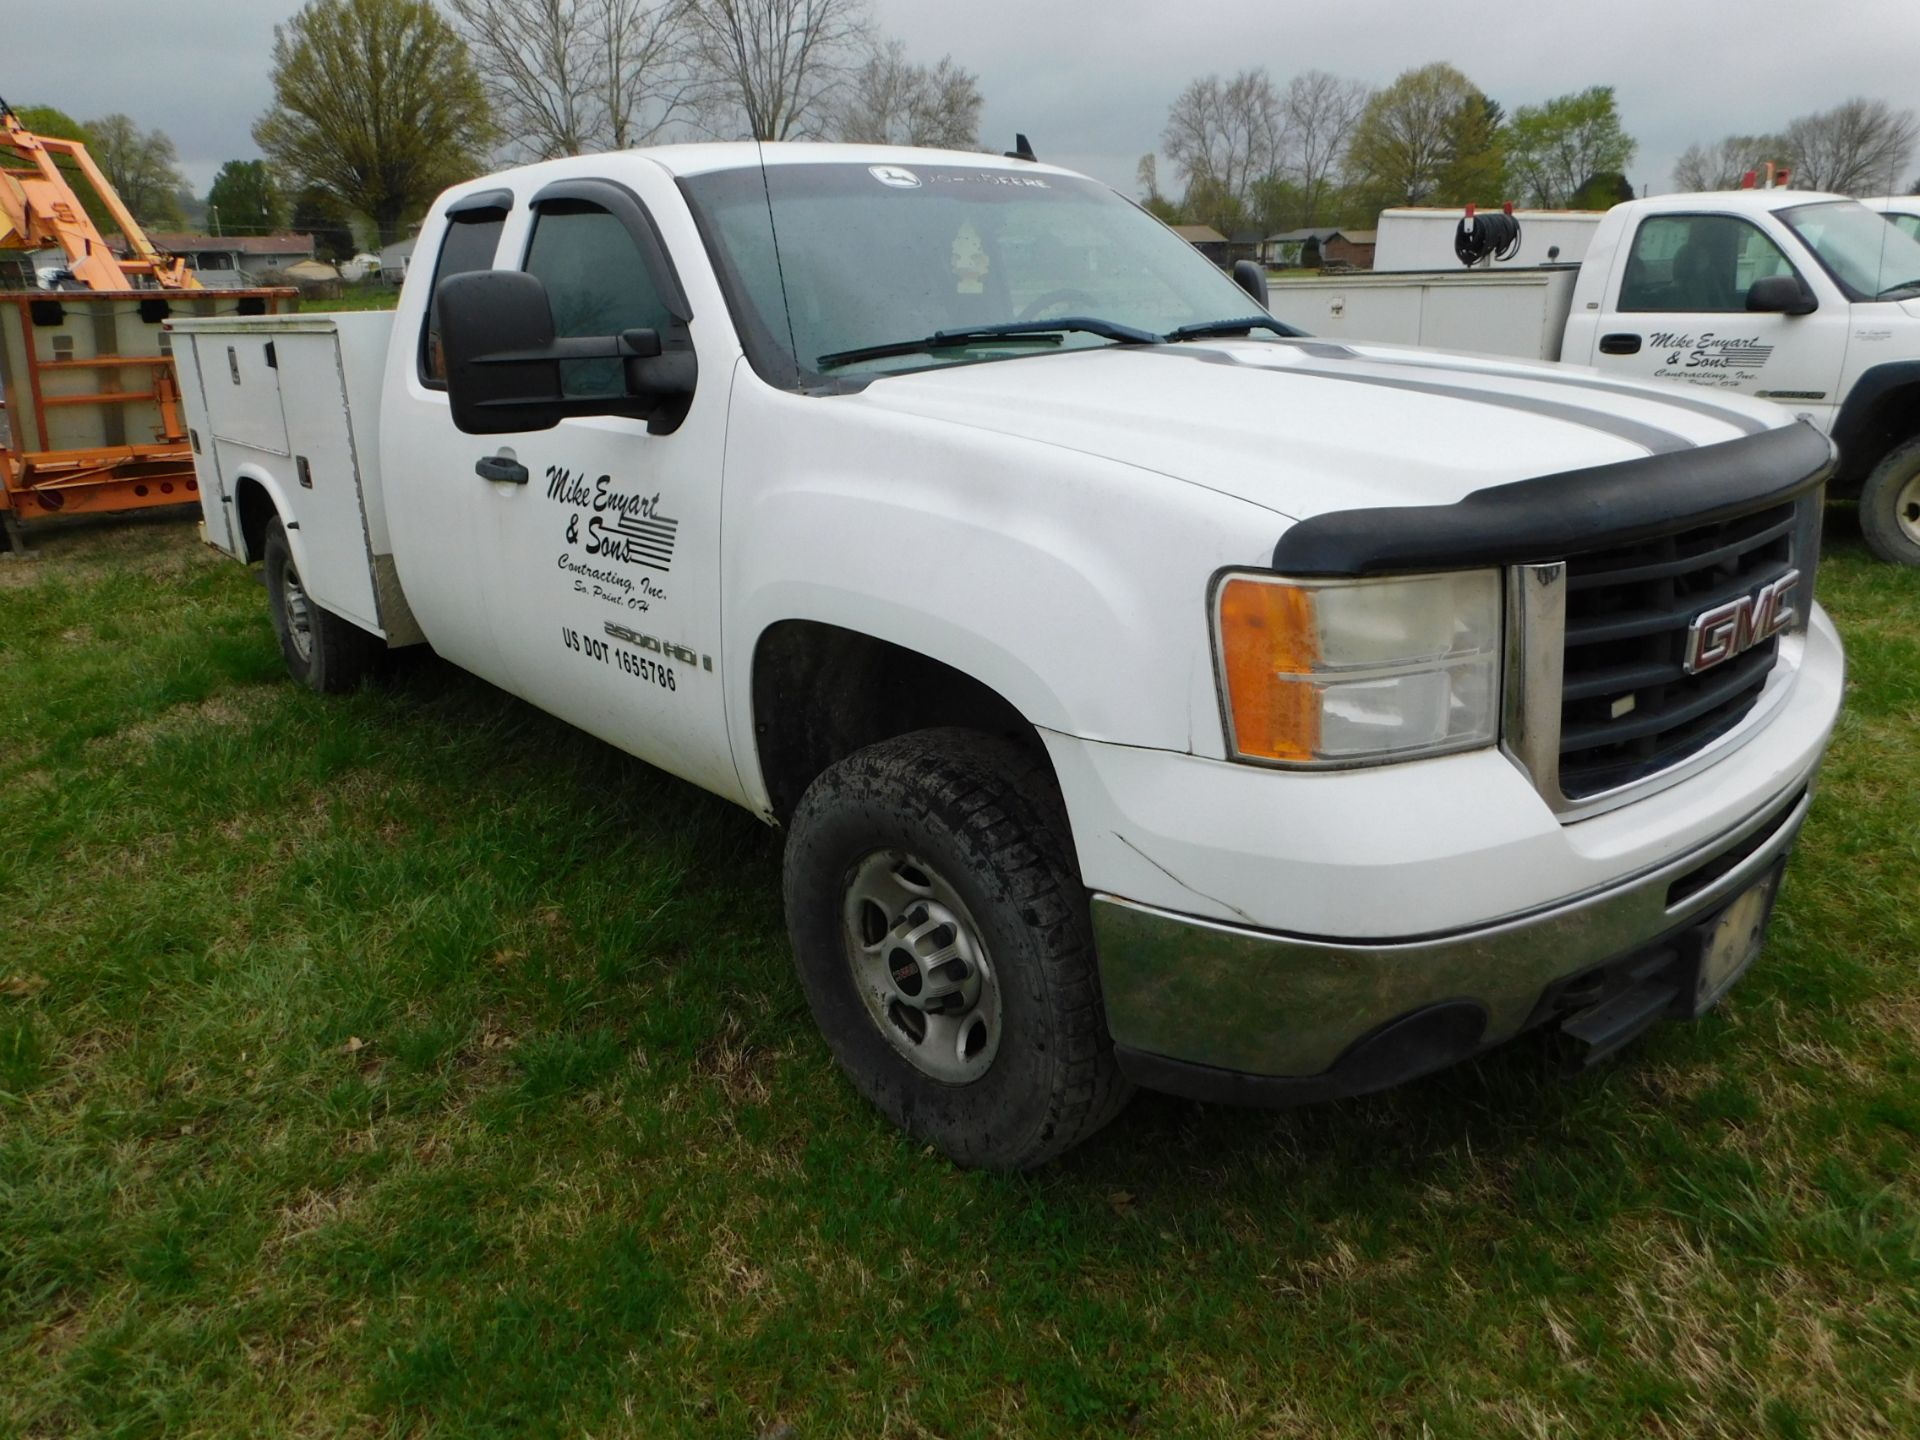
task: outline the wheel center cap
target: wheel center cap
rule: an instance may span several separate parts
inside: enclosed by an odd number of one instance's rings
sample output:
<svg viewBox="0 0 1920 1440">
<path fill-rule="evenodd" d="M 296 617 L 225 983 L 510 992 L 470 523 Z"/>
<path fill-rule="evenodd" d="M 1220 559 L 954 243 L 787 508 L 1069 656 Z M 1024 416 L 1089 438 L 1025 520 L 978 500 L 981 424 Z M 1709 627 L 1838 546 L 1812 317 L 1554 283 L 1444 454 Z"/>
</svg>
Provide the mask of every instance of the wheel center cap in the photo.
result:
<svg viewBox="0 0 1920 1440">
<path fill-rule="evenodd" d="M 972 1006 L 978 989 L 978 973 L 970 937 L 956 917 L 944 907 L 928 900 L 914 903 L 894 924 L 889 932 L 886 953 L 887 972 L 900 999 L 918 1009 L 934 1012 L 963 1011 Z"/>
</svg>

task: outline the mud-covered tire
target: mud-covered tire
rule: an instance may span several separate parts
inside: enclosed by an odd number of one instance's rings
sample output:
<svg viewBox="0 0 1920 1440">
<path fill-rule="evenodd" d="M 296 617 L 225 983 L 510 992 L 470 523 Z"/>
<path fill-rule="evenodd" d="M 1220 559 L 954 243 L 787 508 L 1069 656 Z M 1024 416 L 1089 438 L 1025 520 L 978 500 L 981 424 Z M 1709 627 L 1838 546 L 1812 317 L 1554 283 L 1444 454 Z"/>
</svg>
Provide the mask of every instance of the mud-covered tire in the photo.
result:
<svg viewBox="0 0 1920 1440">
<path fill-rule="evenodd" d="M 1866 542 L 1875 555 L 1888 562 L 1920 567 L 1920 437 L 1895 447 L 1876 464 L 1864 483 L 1859 503 L 1860 524 Z"/>
<path fill-rule="evenodd" d="M 799 974 L 814 1016 L 839 1064 L 862 1095 L 905 1130 L 965 1166 L 1014 1171 L 1042 1165 L 1088 1137 L 1117 1115 L 1132 1093 L 1115 1060 L 1105 1025 L 1088 908 L 1052 775 L 1042 760 L 1005 741 L 972 731 L 945 729 L 917 732 L 871 746 L 828 768 L 806 791 L 792 820 L 783 863 L 786 913 Z M 964 915 L 997 992 L 993 1047 L 981 1072 L 956 1081 L 930 1075 L 875 1009 L 880 988 L 859 970 L 859 879 L 880 855 L 910 857 Z"/>
<path fill-rule="evenodd" d="M 373 672 L 387 647 L 380 638 L 317 606 L 310 597 L 296 567 L 282 521 L 276 516 L 266 527 L 262 552 L 271 619 L 289 671 L 296 680 L 321 693 L 344 693 L 354 689 Z"/>
</svg>

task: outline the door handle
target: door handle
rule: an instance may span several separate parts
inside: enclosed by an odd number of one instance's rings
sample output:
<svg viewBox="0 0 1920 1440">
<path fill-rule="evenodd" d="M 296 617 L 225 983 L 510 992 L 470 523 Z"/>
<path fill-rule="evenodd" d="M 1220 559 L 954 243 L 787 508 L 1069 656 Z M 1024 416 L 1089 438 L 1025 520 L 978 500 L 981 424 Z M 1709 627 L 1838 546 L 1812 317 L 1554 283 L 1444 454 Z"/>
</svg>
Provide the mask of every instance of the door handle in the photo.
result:
<svg viewBox="0 0 1920 1440">
<path fill-rule="evenodd" d="M 1639 334 L 1618 333 L 1602 336 L 1599 342 L 1600 353 L 1612 355 L 1630 355 L 1639 353 L 1642 347 L 1642 338 Z"/>
<path fill-rule="evenodd" d="M 523 485 L 529 482 L 529 473 L 524 465 L 510 458 L 501 456 L 488 456 L 481 459 L 475 464 L 475 472 L 480 478 L 493 482 Z"/>
</svg>

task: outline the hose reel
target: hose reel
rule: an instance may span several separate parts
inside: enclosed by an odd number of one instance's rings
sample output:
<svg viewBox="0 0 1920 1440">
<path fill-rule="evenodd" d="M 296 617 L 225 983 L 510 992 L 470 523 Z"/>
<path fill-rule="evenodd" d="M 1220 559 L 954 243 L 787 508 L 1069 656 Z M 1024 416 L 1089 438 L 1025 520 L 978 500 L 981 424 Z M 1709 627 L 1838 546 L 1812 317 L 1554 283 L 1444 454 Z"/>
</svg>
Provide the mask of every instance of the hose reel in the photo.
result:
<svg viewBox="0 0 1920 1440">
<path fill-rule="evenodd" d="M 1512 260 L 1520 249 L 1521 223 L 1513 216 L 1509 204 L 1502 212 L 1480 215 L 1470 205 L 1455 229 L 1454 252 L 1462 264 L 1470 268 L 1489 259 L 1500 261 Z"/>
</svg>

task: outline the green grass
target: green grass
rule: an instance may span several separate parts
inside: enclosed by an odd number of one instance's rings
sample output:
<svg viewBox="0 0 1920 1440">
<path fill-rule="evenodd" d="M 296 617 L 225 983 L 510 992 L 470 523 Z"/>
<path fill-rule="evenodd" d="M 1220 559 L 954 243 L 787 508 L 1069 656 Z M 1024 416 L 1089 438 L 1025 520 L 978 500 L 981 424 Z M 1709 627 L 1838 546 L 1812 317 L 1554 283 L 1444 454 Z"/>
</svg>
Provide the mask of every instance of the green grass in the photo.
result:
<svg viewBox="0 0 1920 1440">
<path fill-rule="evenodd" d="M 1840 515 L 1821 589 L 1851 642 L 1851 700 L 1762 965 L 1701 1025 L 1661 1027 L 1603 1073 L 1562 1082 L 1530 1042 L 1382 1097 L 1289 1113 L 1234 1112 L 1146 1096 L 1096 1141 L 1032 1178 L 964 1174 L 893 1132 L 838 1079 L 791 979 L 778 905 L 778 840 L 751 820 L 428 658 L 383 688 L 328 701 L 284 681 L 257 582 L 174 522 L 42 536 L 29 556 L 0 556 L 0 1435 L 624 1435 L 1026 1435 L 1846 1436 L 1920 1431 L 1920 905 L 1920 575 L 1872 564 Z"/>
<path fill-rule="evenodd" d="M 300 301 L 299 308 L 301 313 L 374 310 L 391 310 L 397 306 L 401 292 L 401 286 L 371 281 L 344 285 L 339 296 L 332 298 L 305 298 Z"/>
</svg>

